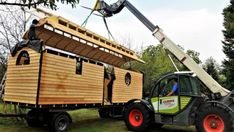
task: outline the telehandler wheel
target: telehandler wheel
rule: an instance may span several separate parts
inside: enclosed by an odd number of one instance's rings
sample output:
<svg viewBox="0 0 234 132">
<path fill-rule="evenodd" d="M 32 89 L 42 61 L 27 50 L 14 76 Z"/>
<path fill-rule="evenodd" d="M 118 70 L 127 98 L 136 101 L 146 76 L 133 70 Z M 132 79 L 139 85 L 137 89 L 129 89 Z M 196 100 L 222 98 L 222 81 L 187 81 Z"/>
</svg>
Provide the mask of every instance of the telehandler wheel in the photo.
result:
<svg viewBox="0 0 234 132">
<path fill-rule="evenodd" d="M 149 126 L 151 123 L 150 111 L 143 105 L 138 103 L 133 103 L 129 105 L 125 108 L 124 119 L 125 123 L 129 130 L 136 131 L 146 131 L 146 130 Z"/>
<path fill-rule="evenodd" d="M 64 112 L 59 112 L 61 113 L 54 113 L 50 123 L 51 123 L 50 126 L 53 132 L 67 132 L 70 124 L 70 119 L 68 113 Z"/>
<path fill-rule="evenodd" d="M 232 125 L 233 119 L 231 115 L 224 109 L 219 107 L 211 106 L 207 107 L 205 107 L 197 114 L 196 121 L 196 128 L 198 132 L 232 132 L 233 130 Z"/>
</svg>

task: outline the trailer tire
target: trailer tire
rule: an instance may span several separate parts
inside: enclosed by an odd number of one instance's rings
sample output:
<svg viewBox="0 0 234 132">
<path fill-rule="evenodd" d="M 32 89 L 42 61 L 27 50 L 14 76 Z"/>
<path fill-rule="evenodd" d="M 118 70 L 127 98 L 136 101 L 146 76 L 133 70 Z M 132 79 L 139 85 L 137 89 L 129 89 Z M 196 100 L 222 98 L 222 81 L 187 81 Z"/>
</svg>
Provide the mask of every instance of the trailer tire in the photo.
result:
<svg viewBox="0 0 234 132">
<path fill-rule="evenodd" d="M 125 109 L 124 116 L 124 120 L 126 125 L 129 130 L 134 131 L 146 131 L 147 127 L 148 128 L 152 121 L 150 115 L 151 115 L 149 110 L 143 105 L 139 103 L 132 103 L 128 105 Z"/>
<path fill-rule="evenodd" d="M 38 111 L 31 110 L 27 113 L 26 117 L 26 121 L 28 125 L 28 126 L 33 127 L 42 127 L 44 125 L 43 120 L 42 122 L 39 118 L 40 115 L 36 112 Z"/>
<path fill-rule="evenodd" d="M 157 128 L 162 128 L 164 125 L 165 124 L 159 123 L 153 123 L 152 125 Z"/>
<path fill-rule="evenodd" d="M 197 115 L 195 122 L 196 128 L 198 132 L 208 132 L 212 131 L 219 132 L 229 132 L 233 131 L 232 125 L 233 121 L 233 119 L 231 115 L 223 108 L 214 106 L 207 106 L 202 108 Z"/>
<path fill-rule="evenodd" d="M 43 125 L 43 123 L 38 120 L 34 119 L 26 119 L 28 126 L 33 127 L 42 127 Z"/>
<path fill-rule="evenodd" d="M 109 110 L 108 110 L 104 108 L 100 108 L 98 111 L 99 113 L 99 117 L 102 118 L 109 118 L 110 117 L 109 114 Z"/>
<path fill-rule="evenodd" d="M 51 128 L 53 132 L 67 132 L 70 124 L 70 121 L 69 114 L 65 112 L 61 112 L 59 113 L 54 113 L 54 114 L 51 121 Z"/>
</svg>

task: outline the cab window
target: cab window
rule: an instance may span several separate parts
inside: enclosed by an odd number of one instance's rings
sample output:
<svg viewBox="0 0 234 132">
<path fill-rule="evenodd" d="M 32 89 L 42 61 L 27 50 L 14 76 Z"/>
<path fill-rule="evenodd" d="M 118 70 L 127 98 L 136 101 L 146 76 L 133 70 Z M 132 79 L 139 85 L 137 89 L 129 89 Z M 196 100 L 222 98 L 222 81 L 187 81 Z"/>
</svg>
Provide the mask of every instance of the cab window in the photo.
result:
<svg viewBox="0 0 234 132">
<path fill-rule="evenodd" d="M 178 78 L 175 76 L 168 76 L 170 77 L 166 77 L 159 82 L 158 81 L 157 85 L 154 90 L 153 97 L 157 97 L 158 96 L 163 97 L 168 95 L 168 93 L 172 91 L 173 87 L 174 83 L 173 85 L 173 80 Z"/>
<path fill-rule="evenodd" d="M 202 85 L 199 79 L 198 78 L 190 77 L 191 82 L 192 86 L 192 93 L 195 95 L 200 95 L 201 93 L 200 88 L 201 90 Z"/>
<path fill-rule="evenodd" d="M 191 95 L 192 94 L 192 90 L 190 89 L 192 89 L 190 80 L 189 76 L 180 76 L 179 82 L 180 86 L 180 91 L 181 95 Z"/>
</svg>

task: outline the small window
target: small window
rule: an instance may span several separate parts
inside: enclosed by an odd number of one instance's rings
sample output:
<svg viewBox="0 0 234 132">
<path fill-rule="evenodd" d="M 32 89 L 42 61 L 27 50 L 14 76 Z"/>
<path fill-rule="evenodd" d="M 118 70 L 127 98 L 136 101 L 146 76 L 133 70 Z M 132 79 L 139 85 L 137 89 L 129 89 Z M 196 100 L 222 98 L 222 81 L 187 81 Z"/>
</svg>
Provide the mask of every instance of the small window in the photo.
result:
<svg viewBox="0 0 234 132">
<path fill-rule="evenodd" d="M 160 80 L 160 82 L 158 82 L 156 87 L 157 89 L 158 90 L 153 92 L 155 92 L 154 95 L 155 96 L 163 97 L 168 95 L 173 89 L 174 83 L 177 82 L 178 79 L 177 76 L 171 75 L 173 76 L 168 76 Z M 173 95 L 178 95 L 178 90 L 176 90 L 174 94 L 173 92 Z"/>
<path fill-rule="evenodd" d="M 21 51 L 19 55 L 18 56 L 16 63 L 16 65 L 26 65 L 30 64 L 30 59 L 29 55 L 27 51 Z"/>
<path fill-rule="evenodd" d="M 82 73 L 82 59 L 81 58 L 77 58 L 76 61 L 76 74 L 81 75 Z"/>
<path fill-rule="evenodd" d="M 126 73 L 125 78 L 125 82 L 128 87 L 131 83 L 131 75 L 128 71 L 128 73 Z"/>
</svg>

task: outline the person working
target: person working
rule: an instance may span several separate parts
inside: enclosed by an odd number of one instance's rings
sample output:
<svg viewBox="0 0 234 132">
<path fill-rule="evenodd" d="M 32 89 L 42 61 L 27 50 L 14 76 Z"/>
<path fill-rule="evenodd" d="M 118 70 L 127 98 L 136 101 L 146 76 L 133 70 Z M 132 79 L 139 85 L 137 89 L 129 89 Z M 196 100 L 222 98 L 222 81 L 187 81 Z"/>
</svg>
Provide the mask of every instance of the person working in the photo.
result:
<svg viewBox="0 0 234 132">
<path fill-rule="evenodd" d="M 167 96 L 176 95 L 178 95 L 178 85 L 176 77 L 174 80 L 173 78 L 173 84 L 172 91 L 167 94 Z"/>
</svg>

